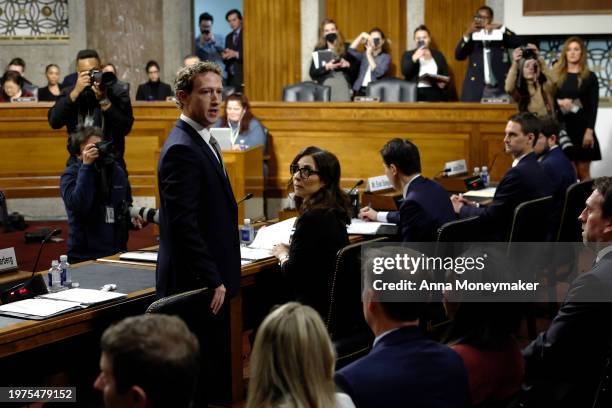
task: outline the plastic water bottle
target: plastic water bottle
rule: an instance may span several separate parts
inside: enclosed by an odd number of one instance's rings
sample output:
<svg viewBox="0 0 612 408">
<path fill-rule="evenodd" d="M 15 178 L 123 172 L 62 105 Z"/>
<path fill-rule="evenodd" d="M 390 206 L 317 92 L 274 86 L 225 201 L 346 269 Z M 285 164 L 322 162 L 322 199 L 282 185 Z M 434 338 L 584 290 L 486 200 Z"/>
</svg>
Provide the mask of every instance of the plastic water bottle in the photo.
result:
<svg viewBox="0 0 612 408">
<path fill-rule="evenodd" d="M 243 227 L 240 230 L 240 236 L 241 244 L 245 246 L 249 245 L 254 239 L 254 229 L 252 225 L 251 224 L 251 220 L 247 218 L 248 219 L 244 219 Z"/>
<path fill-rule="evenodd" d="M 480 168 L 478 167 L 474 167 L 473 172 L 473 176 L 480 176 Z"/>
<path fill-rule="evenodd" d="M 53 260 L 50 268 L 48 274 L 48 286 L 51 291 L 58 290 L 61 285 L 61 273 L 58 260 Z"/>
<path fill-rule="evenodd" d="M 60 258 L 60 267 L 59 265 L 61 272 L 61 285 L 64 286 L 70 287 L 72 283 L 71 276 L 70 265 L 68 261 L 67 255 L 61 255 Z"/>
<path fill-rule="evenodd" d="M 489 177 L 488 168 L 487 166 L 483 166 L 480 175 L 481 178 L 485 187 L 488 187 L 489 185 Z"/>
</svg>

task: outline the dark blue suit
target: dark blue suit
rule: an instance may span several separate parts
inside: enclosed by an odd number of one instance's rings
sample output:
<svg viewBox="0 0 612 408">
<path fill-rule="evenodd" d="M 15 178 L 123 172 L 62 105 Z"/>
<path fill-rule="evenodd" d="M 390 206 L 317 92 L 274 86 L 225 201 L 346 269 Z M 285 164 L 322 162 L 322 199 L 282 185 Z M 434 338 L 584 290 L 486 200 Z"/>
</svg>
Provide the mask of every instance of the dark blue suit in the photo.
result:
<svg viewBox="0 0 612 408">
<path fill-rule="evenodd" d="M 481 218 L 482 225 L 487 229 L 486 233 L 489 240 L 504 241 L 508 239 L 512 224 L 515 209 L 520 203 L 547 196 L 552 194 L 551 182 L 538 162 L 534 153 L 529 153 L 519 161 L 517 165 L 508 170 L 498 185 L 492 203 L 486 206 L 476 207 L 465 205 L 461 208 L 460 214 L 461 218 L 477 215 Z"/>
<path fill-rule="evenodd" d="M 467 42 L 462 37 L 455 50 L 455 58 L 460 61 L 464 60 L 469 57 L 468 68 L 464 80 L 460 100 L 464 102 L 480 102 L 482 97 L 485 84 L 483 52 L 483 41 L 475 41 L 470 37 Z M 510 61 L 508 56 L 503 54 L 508 53 L 508 48 L 514 48 L 522 45 L 523 41 L 511 31 L 506 29 L 504 33 L 502 41 L 491 41 L 489 46 L 491 51 L 491 68 L 497 82 L 497 87 L 500 93 L 504 93 L 504 86 L 505 78 L 510 66 Z"/>
<path fill-rule="evenodd" d="M 386 221 L 398 224 L 401 238 L 403 242 L 428 242 L 435 241 L 438 228 L 445 223 L 457 219 L 448 195 L 444 189 L 437 183 L 422 176 L 417 176 L 409 185 L 407 193 L 400 206 L 399 211 L 393 211 L 388 213 Z"/>
<path fill-rule="evenodd" d="M 526 363 L 526 375 L 528 382 L 536 385 L 533 390 L 548 403 L 539 406 L 578 407 L 592 406 L 594 395 L 603 371 L 603 367 L 609 346 L 612 342 L 612 327 L 609 323 L 612 312 L 612 253 L 608 253 L 588 272 L 581 275 L 571 284 L 566 297 L 557 315 L 546 332 L 540 334 L 523 352 Z M 557 396 L 560 401 L 552 401 L 553 396 Z"/>
<path fill-rule="evenodd" d="M 198 133 L 186 122 L 178 120 L 161 151 L 158 168 L 158 178 L 160 197 L 160 243 L 157 267 L 157 296 L 161 297 L 202 287 L 213 289 L 224 283 L 229 298 L 238 291 L 240 275 L 240 255 L 237 218 L 237 205 L 228 179 L 221 165 L 210 148 Z"/>
<path fill-rule="evenodd" d="M 470 400 L 467 375 L 462 359 L 456 352 L 441 344 L 426 339 L 417 327 L 405 327 L 389 333 L 382 338 L 368 355 L 338 371 L 335 376 L 336 384 L 350 396 L 357 407 L 362 408 L 376 407 L 449 408 L 470 406 Z"/>
<path fill-rule="evenodd" d="M 551 238 L 553 238 L 559 226 L 566 191 L 569 186 L 577 182 L 577 175 L 573 166 L 566 155 L 559 146 L 548 152 L 540 158 L 540 163 L 542 167 L 552 183 L 553 197 L 554 202 L 553 204 L 552 223 Z"/>
</svg>

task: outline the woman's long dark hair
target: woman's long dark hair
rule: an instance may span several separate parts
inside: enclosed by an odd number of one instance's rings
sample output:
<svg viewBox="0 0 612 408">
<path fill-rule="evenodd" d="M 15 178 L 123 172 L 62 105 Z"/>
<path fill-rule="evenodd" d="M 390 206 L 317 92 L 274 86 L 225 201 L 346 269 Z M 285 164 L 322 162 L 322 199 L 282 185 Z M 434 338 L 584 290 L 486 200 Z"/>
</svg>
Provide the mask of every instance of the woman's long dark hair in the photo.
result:
<svg viewBox="0 0 612 408">
<path fill-rule="evenodd" d="M 251 111 L 249 102 L 245 95 L 241 93 L 235 93 L 226 97 L 225 101 L 225 105 L 224 114 L 221 119 L 221 127 L 229 127 L 228 120 L 227 111 L 228 101 L 235 101 L 239 102 L 244 111 L 243 117 L 240 121 L 240 128 L 239 133 L 243 133 L 248 131 L 251 121 L 254 117 Z"/>
<path fill-rule="evenodd" d="M 320 208 L 333 210 L 337 212 L 343 222 L 348 225 L 351 219 L 350 200 L 348 194 L 340 188 L 340 181 L 341 173 L 339 161 L 336 156 L 332 153 L 314 146 L 309 146 L 302 150 L 293 160 L 290 165 L 295 165 L 303 156 L 311 156 L 316 164 L 318 173 L 323 186 L 306 201 L 300 197 L 295 197 L 295 202 L 300 214 L 308 210 Z M 293 185 L 291 179 L 288 188 L 290 192 L 293 192 Z"/>
<path fill-rule="evenodd" d="M 527 112 L 531 97 L 528 88 L 528 81 L 523 76 L 523 69 L 524 65 L 527 60 L 521 59 L 518 69 L 517 76 L 516 85 L 513 97 L 517 100 L 519 112 Z M 536 81 L 536 92 L 540 92 L 546 104 L 550 104 L 551 103 L 544 92 L 544 84 L 547 80 L 539 64 L 539 61 L 536 60 L 539 68 L 539 75 Z"/>
</svg>

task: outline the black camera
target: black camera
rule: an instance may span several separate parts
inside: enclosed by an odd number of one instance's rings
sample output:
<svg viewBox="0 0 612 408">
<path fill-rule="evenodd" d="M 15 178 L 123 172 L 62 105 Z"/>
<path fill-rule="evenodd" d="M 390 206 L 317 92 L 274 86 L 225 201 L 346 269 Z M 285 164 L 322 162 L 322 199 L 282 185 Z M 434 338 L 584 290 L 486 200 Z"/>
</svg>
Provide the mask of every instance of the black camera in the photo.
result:
<svg viewBox="0 0 612 408">
<path fill-rule="evenodd" d="M 209 34 L 210 34 L 211 31 L 207 29 L 203 30 L 202 29 L 202 34 L 208 35 Z"/>
<path fill-rule="evenodd" d="M 417 42 L 417 48 L 421 48 L 425 47 L 425 42 L 424 40 L 420 40 L 418 41 Z"/>
<path fill-rule="evenodd" d="M 534 50 L 534 49 L 525 46 L 521 46 L 520 48 L 522 52 L 522 58 L 525 59 L 537 59 L 537 56 Z"/>
<path fill-rule="evenodd" d="M 92 83 L 98 83 L 101 90 L 112 86 L 117 82 L 117 78 L 115 74 L 111 72 L 103 72 L 97 69 L 93 69 L 89 71 L 89 76 Z"/>
<path fill-rule="evenodd" d="M 378 46 L 380 44 L 381 40 L 380 38 L 373 38 L 373 42 L 374 46 Z"/>
<path fill-rule="evenodd" d="M 100 158 L 104 157 L 109 156 L 113 153 L 112 146 L 112 141 L 101 141 L 96 143 L 95 142 L 95 146 L 98 150 Z"/>
</svg>

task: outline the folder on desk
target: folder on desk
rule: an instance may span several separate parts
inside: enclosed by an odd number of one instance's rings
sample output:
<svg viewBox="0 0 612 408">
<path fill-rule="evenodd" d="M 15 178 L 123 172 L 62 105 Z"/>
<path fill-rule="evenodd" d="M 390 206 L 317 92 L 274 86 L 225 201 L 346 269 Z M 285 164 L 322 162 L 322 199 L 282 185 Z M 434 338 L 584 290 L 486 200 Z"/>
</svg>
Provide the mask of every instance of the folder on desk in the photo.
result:
<svg viewBox="0 0 612 408">
<path fill-rule="evenodd" d="M 393 235 L 397 233 L 397 225 L 392 223 L 375 222 L 371 221 L 366 221 L 359 219 L 355 218 L 351 220 L 351 224 L 347 228 L 347 234 L 368 235 Z"/>
<path fill-rule="evenodd" d="M 123 261 L 130 261 L 145 262 L 156 263 L 157 261 L 158 253 L 154 251 L 133 251 L 131 252 L 127 252 L 120 254 L 119 259 Z"/>
<path fill-rule="evenodd" d="M 126 297 L 126 294 L 113 292 L 107 292 L 99 290 L 78 288 L 74 288 L 58 292 L 46 294 L 35 298 L 14 302 L 0 306 L 0 314 L 19 318 L 35 320 L 42 320 L 73 311 L 83 309 L 90 306 L 108 302 Z"/>
</svg>

